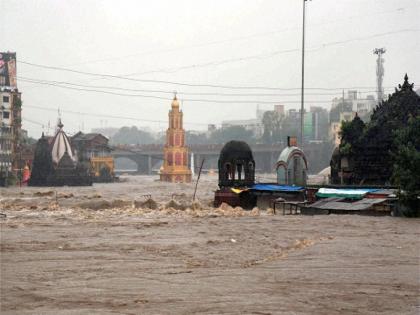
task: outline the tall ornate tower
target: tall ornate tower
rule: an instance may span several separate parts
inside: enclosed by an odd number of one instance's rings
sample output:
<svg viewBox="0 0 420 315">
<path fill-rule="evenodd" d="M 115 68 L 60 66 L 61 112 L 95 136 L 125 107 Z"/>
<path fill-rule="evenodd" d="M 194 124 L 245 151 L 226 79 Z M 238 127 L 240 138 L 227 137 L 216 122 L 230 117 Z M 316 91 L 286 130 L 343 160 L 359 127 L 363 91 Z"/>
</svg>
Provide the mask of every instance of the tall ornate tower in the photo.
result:
<svg viewBox="0 0 420 315">
<path fill-rule="evenodd" d="M 179 103 L 175 95 L 171 105 L 171 109 L 169 112 L 169 127 L 166 134 L 166 144 L 164 148 L 164 162 L 163 169 L 160 174 L 160 181 L 177 182 L 191 182 L 191 172 L 188 166 L 188 147 L 185 146 L 185 132 L 183 128 L 183 114 L 179 107 Z"/>
</svg>

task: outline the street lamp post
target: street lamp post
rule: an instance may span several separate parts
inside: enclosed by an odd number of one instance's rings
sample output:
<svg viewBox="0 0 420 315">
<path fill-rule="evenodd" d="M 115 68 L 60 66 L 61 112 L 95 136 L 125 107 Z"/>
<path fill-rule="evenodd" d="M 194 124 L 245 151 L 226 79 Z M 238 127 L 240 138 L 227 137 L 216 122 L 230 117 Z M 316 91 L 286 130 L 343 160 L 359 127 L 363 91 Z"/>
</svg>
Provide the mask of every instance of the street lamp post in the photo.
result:
<svg viewBox="0 0 420 315">
<path fill-rule="evenodd" d="M 308 0 L 303 0 L 303 20 L 302 41 L 302 78 L 301 87 L 301 120 L 300 145 L 303 150 L 304 142 L 304 70 L 305 50 L 305 13 L 306 1 Z"/>
</svg>

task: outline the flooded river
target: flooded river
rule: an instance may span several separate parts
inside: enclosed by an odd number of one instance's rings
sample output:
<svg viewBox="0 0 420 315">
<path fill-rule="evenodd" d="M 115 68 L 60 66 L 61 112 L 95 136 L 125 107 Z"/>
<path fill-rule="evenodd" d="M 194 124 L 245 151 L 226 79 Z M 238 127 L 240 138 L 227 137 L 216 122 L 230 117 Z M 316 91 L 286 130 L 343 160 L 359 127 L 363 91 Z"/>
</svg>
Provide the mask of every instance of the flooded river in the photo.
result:
<svg viewBox="0 0 420 315">
<path fill-rule="evenodd" d="M 126 176 L 121 183 L 97 184 L 91 187 L 31 188 L 8 188 L 0 190 L 0 219 L 1 255 L 0 259 L 1 301 L 0 314 L 295 314 L 420 314 L 420 220 L 390 217 L 344 216 L 284 216 L 257 209 L 245 211 L 224 206 L 216 210 L 211 205 L 218 178 L 206 175 L 197 187 L 198 200 L 193 202 L 194 183 L 188 184 L 161 183 L 152 176 Z"/>
</svg>

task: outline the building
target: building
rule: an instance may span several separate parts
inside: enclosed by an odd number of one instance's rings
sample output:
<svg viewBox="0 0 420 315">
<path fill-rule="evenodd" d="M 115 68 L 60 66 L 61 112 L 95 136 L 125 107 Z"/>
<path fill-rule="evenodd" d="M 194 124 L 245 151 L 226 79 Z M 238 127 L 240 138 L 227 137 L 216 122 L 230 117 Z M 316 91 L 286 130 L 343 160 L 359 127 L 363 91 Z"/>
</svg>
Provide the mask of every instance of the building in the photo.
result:
<svg viewBox="0 0 420 315">
<path fill-rule="evenodd" d="M 18 91 L 16 77 L 16 53 L 6 52 L 4 53 L 0 53 L 0 173 L 4 175 L 5 173 L 14 172 L 21 166 L 17 157 L 21 135 L 21 93 Z"/>
<path fill-rule="evenodd" d="M 277 180 L 278 185 L 287 185 L 306 186 L 307 178 L 307 171 L 308 169 L 306 157 L 301 149 L 296 146 L 297 142 L 295 137 L 288 137 L 287 142 L 287 147 L 281 152 L 276 164 Z"/>
<path fill-rule="evenodd" d="M 329 139 L 328 138 L 329 123 L 328 120 L 328 111 L 325 109 L 321 107 L 317 106 L 311 106 L 310 108 L 310 112 L 311 130 L 311 136 L 309 140 L 321 141 Z"/>
<path fill-rule="evenodd" d="M 259 139 L 263 134 L 264 128 L 263 122 L 264 113 L 268 111 L 267 110 L 263 110 L 258 107 L 260 106 L 257 106 L 256 113 L 256 118 L 240 120 L 228 120 L 222 121 L 222 128 L 227 128 L 235 126 L 239 126 L 249 131 L 252 131 L 254 136 Z M 281 111 L 281 107 L 283 106 L 283 111 L 285 106 L 281 105 L 277 105 L 275 106 L 280 106 L 279 109 L 274 108 L 274 110 L 276 110 Z"/>
<path fill-rule="evenodd" d="M 282 116 L 286 115 L 285 114 L 285 106 L 283 105 L 274 105 L 274 111 L 281 115 Z"/>
<path fill-rule="evenodd" d="M 85 186 L 92 185 L 92 180 L 90 172 L 90 167 L 86 165 L 83 161 L 78 161 L 71 144 L 71 140 L 63 130 L 63 125 L 60 118 L 55 135 L 50 143 L 44 135 L 38 140 L 35 151 L 31 176 L 28 185 L 31 186 Z"/>
<path fill-rule="evenodd" d="M 74 148 L 79 159 L 89 159 L 93 157 L 103 157 L 110 156 L 112 150 L 108 143 L 109 139 L 103 135 L 99 133 L 84 133 L 80 131 L 71 137 L 71 141 Z"/>
<path fill-rule="evenodd" d="M 222 128 L 227 128 L 235 126 L 239 126 L 249 131 L 252 131 L 255 138 L 259 138 L 263 136 L 264 130 L 264 126 L 263 122 L 264 114 L 267 112 L 273 112 L 277 114 L 281 117 L 285 116 L 285 105 L 274 105 L 273 110 L 269 110 L 261 109 L 257 105 L 256 114 L 256 118 L 240 120 L 228 120 L 222 121 Z"/>
<path fill-rule="evenodd" d="M 191 171 L 188 166 L 189 165 L 188 160 L 189 150 L 185 143 L 185 131 L 183 128 L 183 114 L 179 107 L 179 102 L 175 95 L 171 105 L 171 109 L 169 112 L 169 126 L 166 133 L 166 143 L 164 147 L 164 161 L 163 166 L 160 172 L 160 181 L 177 182 L 191 182 L 191 178 L 192 176 Z"/>
<path fill-rule="evenodd" d="M 261 120 L 257 118 L 254 119 L 236 120 L 230 120 L 222 121 L 222 128 L 227 128 L 235 126 L 239 126 L 249 131 L 252 131 L 255 136 L 260 138 L 263 132 L 263 125 Z"/>
<path fill-rule="evenodd" d="M 109 139 L 100 133 L 87 133 L 77 132 L 71 139 L 72 144 L 78 157 L 79 161 L 89 161 L 94 174 L 94 180 L 100 179 L 100 181 L 109 181 L 113 179 L 114 175 L 114 160 L 111 154 L 112 148 L 108 145 Z"/>
<path fill-rule="evenodd" d="M 343 92 L 343 97 L 333 99 L 329 117 L 329 137 L 332 143 L 337 147 L 340 143 L 340 137 L 341 125 L 342 121 L 351 121 L 355 116 L 357 112 L 360 117 L 367 117 L 376 105 L 375 101 L 373 96 L 369 95 L 365 98 L 358 97 L 358 93 L 354 90 L 350 90 L 346 99 Z"/>
<path fill-rule="evenodd" d="M 10 172 L 12 164 L 12 138 L 13 140 L 12 131 L 12 109 L 10 93 L 2 90 L 0 90 L 0 169 L 4 172 Z"/>
<path fill-rule="evenodd" d="M 362 94 L 356 90 L 348 90 L 347 93 L 347 97 L 344 96 L 344 91 L 342 97 L 338 98 L 334 98 L 332 101 L 332 108 L 338 107 L 342 102 L 350 104 L 352 112 L 358 112 L 358 116 L 363 116 L 373 110 L 377 104 L 374 95 L 367 95 L 366 97 L 362 97 Z"/>
</svg>

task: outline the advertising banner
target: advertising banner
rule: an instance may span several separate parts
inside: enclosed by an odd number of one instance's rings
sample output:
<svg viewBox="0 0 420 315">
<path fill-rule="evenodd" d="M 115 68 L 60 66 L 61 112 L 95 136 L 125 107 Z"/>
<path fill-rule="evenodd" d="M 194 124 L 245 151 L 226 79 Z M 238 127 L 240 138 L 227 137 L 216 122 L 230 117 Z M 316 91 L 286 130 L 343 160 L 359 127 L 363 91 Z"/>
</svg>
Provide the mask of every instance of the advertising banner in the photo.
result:
<svg viewBox="0 0 420 315">
<path fill-rule="evenodd" d="M 0 52 L 0 86 L 5 87 L 9 87 L 12 89 L 16 89 L 17 87 L 16 72 L 16 53 L 8 53 L 10 52 L 4 53 Z"/>
</svg>

